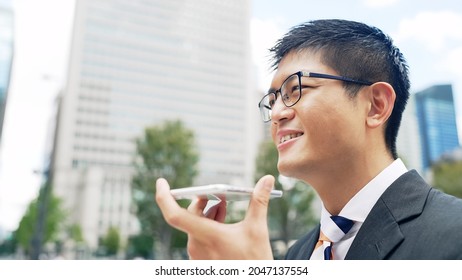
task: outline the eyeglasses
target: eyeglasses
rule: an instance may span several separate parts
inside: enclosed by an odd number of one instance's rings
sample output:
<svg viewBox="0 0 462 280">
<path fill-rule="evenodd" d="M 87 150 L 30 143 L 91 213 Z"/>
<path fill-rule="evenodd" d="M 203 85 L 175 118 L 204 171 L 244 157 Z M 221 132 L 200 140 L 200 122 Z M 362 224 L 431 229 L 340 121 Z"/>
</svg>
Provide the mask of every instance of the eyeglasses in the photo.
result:
<svg viewBox="0 0 462 280">
<path fill-rule="evenodd" d="M 287 107 L 291 107 L 295 105 L 301 98 L 302 94 L 302 90 L 301 77 L 308 77 L 329 79 L 338 80 L 346 82 L 351 83 L 367 86 L 374 84 L 372 82 L 364 81 L 341 76 L 337 76 L 333 75 L 316 73 L 303 71 L 299 71 L 291 75 L 284 80 L 280 89 L 269 93 L 264 96 L 258 104 L 261 115 L 264 122 L 267 122 L 271 120 L 272 109 L 277 99 L 278 93 L 280 94 L 283 104 Z"/>
</svg>

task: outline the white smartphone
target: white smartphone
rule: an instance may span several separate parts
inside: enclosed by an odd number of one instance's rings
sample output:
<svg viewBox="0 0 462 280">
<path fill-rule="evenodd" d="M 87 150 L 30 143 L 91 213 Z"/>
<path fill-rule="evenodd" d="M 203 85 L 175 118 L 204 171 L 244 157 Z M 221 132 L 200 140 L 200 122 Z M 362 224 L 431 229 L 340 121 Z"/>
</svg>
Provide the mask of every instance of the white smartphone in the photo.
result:
<svg viewBox="0 0 462 280">
<path fill-rule="evenodd" d="M 213 184 L 211 185 L 199 186 L 176 189 L 171 190 L 171 193 L 176 200 L 185 199 L 206 198 L 210 200 L 223 200 L 230 201 L 249 200 L 251 195 L 253 192 L 253 188 L 242 187 L 224 184 Z M 282 196 L 283 192 L 279 190 L 272 190 L 271 194 L 271 198 L 276 198 Z"/>
</svg>

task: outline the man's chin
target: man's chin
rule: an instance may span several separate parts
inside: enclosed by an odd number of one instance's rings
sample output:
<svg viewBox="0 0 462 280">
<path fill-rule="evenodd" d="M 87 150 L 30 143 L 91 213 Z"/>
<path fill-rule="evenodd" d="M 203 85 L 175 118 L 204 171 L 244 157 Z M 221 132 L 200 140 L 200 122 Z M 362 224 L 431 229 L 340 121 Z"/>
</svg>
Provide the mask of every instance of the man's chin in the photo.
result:
<svg viewBox="0 0 462 280">
<path fill-rule="evenodd" d="M 280 174 L 287 177 L 293 177 L 294 175 L 294 168 L 293 164 L 284 163 L 283 161 L 278 161 L 278 163 L 277 167 Z"/>
</svg>

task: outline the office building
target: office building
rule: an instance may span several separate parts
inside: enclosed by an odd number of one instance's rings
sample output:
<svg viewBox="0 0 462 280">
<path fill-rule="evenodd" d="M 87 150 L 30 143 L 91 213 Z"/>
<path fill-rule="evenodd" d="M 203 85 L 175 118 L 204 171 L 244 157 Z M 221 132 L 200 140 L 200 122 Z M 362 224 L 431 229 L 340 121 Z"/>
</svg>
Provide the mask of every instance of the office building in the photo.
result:
<svg viewBox="0 0 462 280">
<path fill-rule="evenodd" d="M 422 167 L 425 171 L 446 152 L 453 150 L 459 146 L 458 134 L 456 120 L 455 110 L 452 87 L 451 85 L 436 85 L 419 92 L 415 93 L 416 103 L 416 109 L 419 127 L 421 145 L 422 163 Z"/>
<path fill-rule="evenodd" d="M 0 143 L 1 143 L 4 119 L 8 92 L 10 80 L 13 57 L 13 38 L 14 40 L 13 32 L 14 34 L 13 25 L 13 13 L 11 4 L 11 0 L 0 0 Z"/>
<path fill-rule="evenodd" d="M 81 225 L 87 243 L 95 249 L 99 237 L 105 235 L 109 226 L 117 226 L 123 238 L 137 231 L 136 219 L 130 212 L 131 195 L 130 186 L 135 149 L 135 139 L 141 136 L 145 127 L 158 124 L 166 120 L 181 119 L 187 127 L 194 131 L 200 154 L 198 184 L 217 183 L 234 183 L 246 185 L 252 183 L 254 156 L 257 142 L 254 136 L 254 122 L 259 122 L 257 109 L 249 79 L 250 49 L 249 34 L 250 2 L 246 0 L 224 1 L 199 0 L 193 1 L 170 0 L 166 1 L 78 0 L 76 5 L 74 29 L 68 71 L 68 81 L 60 105 L 52 171 L 54 193 L 64 199 L 66 205 L 71 211 L 71 219 Z"/>
<path fill-rule="evenodd" d="M 420 139 L 418 120 L 416 110 L 416 100 L 414 95 L 411 95 L 406 106 L 406 108 L 403 114 L 401 123 L 396 143 L 397 147 L 398 156 L 403 160 L 405 164 L 408 169 L 415 169 L 424 176 L 424 171 L 422 167 L 422 157 Z"/>
</svg>

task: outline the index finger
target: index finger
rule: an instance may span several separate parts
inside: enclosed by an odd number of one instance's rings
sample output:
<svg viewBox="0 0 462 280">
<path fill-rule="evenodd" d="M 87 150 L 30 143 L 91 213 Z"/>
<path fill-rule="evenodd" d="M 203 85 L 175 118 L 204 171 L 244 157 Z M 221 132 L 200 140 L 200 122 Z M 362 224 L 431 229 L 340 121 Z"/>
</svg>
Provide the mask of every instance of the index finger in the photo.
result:
<svg viewBox="0 0 462 280">
<path fill-rule="evenodd" d="M 170 193 L 170 188 L 167 181 L 161 177 L 156 183 L 156 201 L 167 223 L 176 228 L 189 234 L 193 235 L 195 239 L 202 240 L 210 239 L 216 234 L 218 222 L 202 217 L 197 216 L 180 207 L 176 201 Z"/>
</svg>

